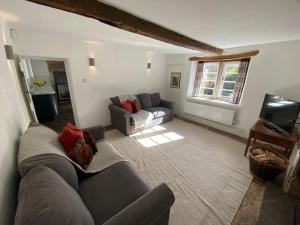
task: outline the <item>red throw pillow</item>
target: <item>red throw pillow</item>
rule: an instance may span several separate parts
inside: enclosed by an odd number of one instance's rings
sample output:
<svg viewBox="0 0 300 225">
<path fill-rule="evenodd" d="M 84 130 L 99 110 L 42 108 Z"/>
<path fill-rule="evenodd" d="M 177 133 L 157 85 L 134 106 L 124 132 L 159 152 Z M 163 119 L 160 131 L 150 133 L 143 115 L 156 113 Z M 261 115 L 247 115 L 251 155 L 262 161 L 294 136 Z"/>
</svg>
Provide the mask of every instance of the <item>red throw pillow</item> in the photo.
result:
<svg viewBox="0 0 300 225">
<path fill-rule="evenodd" d="M 128 101 L 124 101 L 126 102 L 121 103 L 119 106 L 124 109 L 130 113 L 132 113 L 132 107 L 130 102 Z"/>
<path fill-rule="evenodd" d="M 70 123 L 68 123 L 63 129 L 62 133 L 60 134 L 59 139 L 60 142 L 63 146 L 67 154 L 73 149 L 75 145 L 80 139 L 84 137 L 83 132 L 79 129 L 75 127 Z"/>
</svg>

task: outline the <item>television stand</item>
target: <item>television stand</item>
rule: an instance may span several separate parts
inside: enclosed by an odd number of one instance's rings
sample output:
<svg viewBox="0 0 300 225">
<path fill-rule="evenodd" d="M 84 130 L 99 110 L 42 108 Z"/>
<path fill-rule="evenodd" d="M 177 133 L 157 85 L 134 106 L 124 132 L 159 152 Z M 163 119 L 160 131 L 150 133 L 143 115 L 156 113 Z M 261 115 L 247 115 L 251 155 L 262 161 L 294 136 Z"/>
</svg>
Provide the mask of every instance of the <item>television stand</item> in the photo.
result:
<svg viewBox="0 0 300 225">
<path fill-rule="evenodd" d="M 245 151 L 244 155 L 246 156 L 248 151 L 249 147 L 258 140 L 265 142 L 285 148 L 285 155 L 288 159 L 289 158 L 294 147 L 294 146 L 298 139 L 297 131 L 295 128 L 292 134 L 290 136 L 286 136 L 275 131 L 265 126 L 264 122 L 260 120 L 259 120 L 251 127 Z"/>
<path fill-rule="evenodd" d="M 277 128 L 271 124 L 267 122 L 263 121 L 262 120 L 263 125 L 268 128 L 272 130 L 272 131 L 277 133 L 281 135 L 286 137 L 290 137 L 290 134 L 281 130 Z"/>
</svg>

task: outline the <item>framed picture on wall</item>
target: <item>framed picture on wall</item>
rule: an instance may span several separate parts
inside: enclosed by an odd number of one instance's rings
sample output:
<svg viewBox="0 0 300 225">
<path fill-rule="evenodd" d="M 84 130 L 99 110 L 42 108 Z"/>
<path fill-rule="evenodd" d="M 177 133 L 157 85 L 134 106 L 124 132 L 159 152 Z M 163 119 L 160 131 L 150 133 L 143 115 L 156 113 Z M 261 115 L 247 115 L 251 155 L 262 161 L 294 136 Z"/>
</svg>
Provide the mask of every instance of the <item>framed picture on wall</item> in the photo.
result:
<svg viewBox="0 0 300 225">
<path fill-rule="evenodd" d="M 171 72 L 170 87 L 173 88 L 180 88 L 181 77 L 181 73 L 179 72 Z"/>
</svg>

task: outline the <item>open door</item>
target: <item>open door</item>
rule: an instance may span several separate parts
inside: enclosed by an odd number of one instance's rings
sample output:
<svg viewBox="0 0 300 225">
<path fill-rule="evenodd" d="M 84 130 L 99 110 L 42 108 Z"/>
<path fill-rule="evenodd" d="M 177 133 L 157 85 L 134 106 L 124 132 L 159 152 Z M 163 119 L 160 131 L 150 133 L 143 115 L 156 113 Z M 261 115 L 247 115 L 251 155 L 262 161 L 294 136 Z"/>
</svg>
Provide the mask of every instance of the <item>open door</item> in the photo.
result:
<svg viewBox="0 0 300 225">
<path fill-rule="evenodd" d="M 30 91 L 29 80 L 31 79 L 32 75 L 31 66 L 27 64 L 31 61 L 20 56 L 17 56 L 17 60 L 18 64 L 17 66 L 19 75 L 21 79 L 22 87 L 23 92 L 26 97 L 28 109 L 30 113 L 31 117 L 33 121 L 38 122 L 37 116 L 35 110 L 32 98 Z"/>
</svg>

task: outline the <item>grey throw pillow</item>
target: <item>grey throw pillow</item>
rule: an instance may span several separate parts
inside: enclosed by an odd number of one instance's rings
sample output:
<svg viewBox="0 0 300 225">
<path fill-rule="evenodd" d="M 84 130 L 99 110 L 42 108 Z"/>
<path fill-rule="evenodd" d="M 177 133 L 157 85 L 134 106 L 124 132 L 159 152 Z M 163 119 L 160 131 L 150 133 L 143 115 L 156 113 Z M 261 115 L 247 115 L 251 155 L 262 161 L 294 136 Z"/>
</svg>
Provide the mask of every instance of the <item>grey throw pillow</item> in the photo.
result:
<svg viewBox="0 0 300 225">
<path fill-rule="evenodd" d="M 15 225 L 46 225 L 53 224 L 76 225 L 94 225 L 93 218 L 76 191 L 65 182 L 56 172 L 49 168 L 42 165 L 38 165 L 31 169 L 21 181 L 20 185 L 18 202 L 18 206 L 15 219 Z"/>
<path fill-rule="evenodd" d="M 145 94 L 140 94 L 138 95 L 139 101 L 141 105 L 142 109 L 144 109 L 152 107 L 151 95 L 147 93 L 143 93 Z"/>
<path fill-rule="evenodd" d="M 158 93 L 155 93 L 151 94 L 152 107 L 158 107 L 159 106 L 161 101 L 160 94 Z"/>
<path fill-rule="evenodd" d="M 112 103 L 115 105 L 120 105 L 121 103 L 118 97 L 119 96 L 115 96 L 110 98 Z"/>
</svg>

